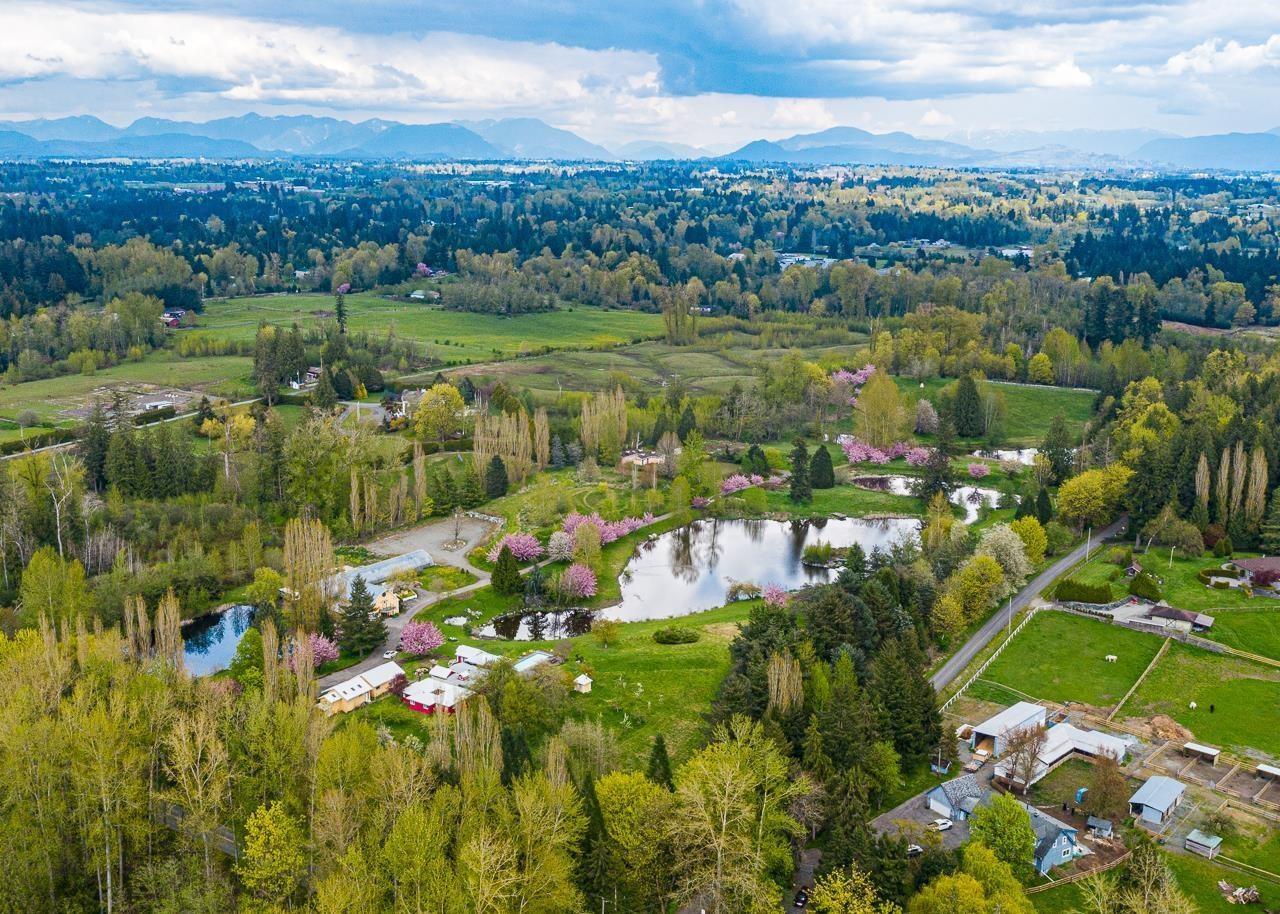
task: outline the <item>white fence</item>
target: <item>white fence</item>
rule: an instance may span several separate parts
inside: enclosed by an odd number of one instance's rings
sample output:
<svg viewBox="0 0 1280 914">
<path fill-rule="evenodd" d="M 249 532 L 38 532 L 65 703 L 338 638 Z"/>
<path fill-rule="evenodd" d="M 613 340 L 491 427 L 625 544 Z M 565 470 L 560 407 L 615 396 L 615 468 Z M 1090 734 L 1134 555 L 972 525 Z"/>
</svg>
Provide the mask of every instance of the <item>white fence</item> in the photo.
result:
<svg viewBox="0 0 1280 914">
<path fill-rule="evenodd" d="M 984 672 L 1028 622 L 1040 611 L 1041 607 L 1030 607 L 1023 618 L 1011 631 L 997 648 L 963 684 L 943 704 L 940 710 L 944 712 L 977 680 L 981 677 Z"/>
</svg>

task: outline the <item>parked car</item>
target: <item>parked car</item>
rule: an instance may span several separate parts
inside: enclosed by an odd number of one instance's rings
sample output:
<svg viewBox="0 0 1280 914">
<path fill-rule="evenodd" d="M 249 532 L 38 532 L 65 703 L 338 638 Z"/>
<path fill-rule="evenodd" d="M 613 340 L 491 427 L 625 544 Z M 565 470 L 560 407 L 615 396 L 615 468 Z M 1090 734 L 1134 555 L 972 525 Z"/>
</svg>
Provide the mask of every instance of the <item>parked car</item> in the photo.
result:
<svg viewBox="0 0 1280 914">
<path fill-rule="evenodd" d="M 907 858 L 915 858 L 921 856 L 924 852 L 922 846 L 915 844 L 909 844 L 907 847 Z"/>
<path fill-rule="evenodd" d="M 930 831 L 943 832 L 952 828 L 953 824 L 952 820 L 945 818 L 940 818 L 932 821 L 927 827 Z"/>
<path fill-rule="evenodd" d="M 382 657 L 385 660 L 391 660 L 395 658 L 397 654 L 396 650 L 392 649 L 383 652 Z"/>
<path fill-rule="evenodd" d="M 807 887 L 801 887 L 797 892 L 794 899 L 794 906 L 797 908 L 806 908 L 809 898 Z"/>
</svg>

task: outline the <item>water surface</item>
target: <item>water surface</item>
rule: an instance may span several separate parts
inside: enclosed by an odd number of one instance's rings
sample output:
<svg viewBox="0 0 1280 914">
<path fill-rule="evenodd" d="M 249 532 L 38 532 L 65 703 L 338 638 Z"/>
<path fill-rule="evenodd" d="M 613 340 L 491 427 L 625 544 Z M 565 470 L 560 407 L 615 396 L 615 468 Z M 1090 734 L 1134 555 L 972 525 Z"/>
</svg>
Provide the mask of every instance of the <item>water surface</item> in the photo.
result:
<svg viewBox="0 0 1280 914">
<path fill-rule="evenodd" d="M 248 605 L 235 605 L 220 613 L 198 617 L 182 627 L 185 668 L 194 675 L 207 675 L 227 668 L 234 656 L 239 643 L 253 618 L 253 607 Z"/>
</svg>

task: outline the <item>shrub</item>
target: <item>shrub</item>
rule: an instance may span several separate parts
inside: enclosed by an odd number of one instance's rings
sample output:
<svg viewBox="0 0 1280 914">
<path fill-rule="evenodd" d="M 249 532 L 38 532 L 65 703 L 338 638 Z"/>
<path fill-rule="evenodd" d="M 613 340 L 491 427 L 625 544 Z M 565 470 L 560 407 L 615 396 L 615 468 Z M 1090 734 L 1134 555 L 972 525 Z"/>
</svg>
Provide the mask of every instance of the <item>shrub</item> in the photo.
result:
<svg viewBox="0 0 1280 914">
<path fill-rule="evenodd" d="M 1046 555 L 1056 555 L 1065 551 L 1070 545 L 1072 538 L 1070 531 L 1062 524 L 1056 521 L 1050 521 L 1043 524 L 1047 542 Z"/>
<path fill-rule="evenodd" d="M 834 558 L 835 548 L 829 543 L 815 543 L 804 547 L 802 558 L 803 563 L 810 565 L 826 565 Z"/>
<path fill-rule="evenodd" d="M 968 474 L 971 478 L 978 479 L 984 478 L 990 474 L 990 466 L 980 463 L 970 463 L 968 466 Z"/>
<path fill-rule="evenodd" d="M 1097 584 L 1091 584 L 1071 578 L 1067 578 L 1059 583 L 1054 594 L 1059 601 L 1101 604 L 1111 603 L 1114 598 L 1111 586 L 1107 583 Z"/>
<path fill-rule="evenodd" d="M 699 640 L 700 634 L 697 630 L 687 626 L 673 625 L 656 630 L 652 636 L 654 641 L 660 644 L 675 644 L 692 643 Z"/>
<path fill-rule="evenodd" d="M 1144 570 L 1136 575 L 1129 583 L 1129 594 L 1155 602 L 1162 598 L 1162 593 L 1158 582 L 1151 574 Z"/>
<path fill-rule="evenodd" d="M 1217 540 L 1213 546 L 1212 550 L 1215 557 L 1228 557 L 1232 555 L 1234 550 L 1230 536 L 1225 535 Z"/>
<path fill-rule="evenodd" d="M 1106 562 L 1122 567 L 1127 567 L 1133 560 L 1132 546 L 1117 546 L 1111 548 L 1108 553 Z"/>
<path fill-rule="evenodd" d="M 597 592 L 597 579 L 595 574 L 588 566 L 578 563 L 574 563 L 567 567 L 562 573 L 558 581 L 558 588 L 563 598 L 570 599 L 583 599 L 595 596 Z"/>
</svg>

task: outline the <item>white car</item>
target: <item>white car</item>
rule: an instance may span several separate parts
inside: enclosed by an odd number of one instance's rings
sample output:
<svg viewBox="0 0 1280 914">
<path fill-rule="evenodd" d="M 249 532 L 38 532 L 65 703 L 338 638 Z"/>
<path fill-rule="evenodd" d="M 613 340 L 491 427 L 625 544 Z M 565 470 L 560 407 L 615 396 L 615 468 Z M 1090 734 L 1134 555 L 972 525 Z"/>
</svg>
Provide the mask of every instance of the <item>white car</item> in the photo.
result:
<svg viewBox="0 0 1280 914">
<path fill-rule="evenodd" d="M 939 832 L 947 831 L 953 827 L 952 820 L 945 818 L 940 818 L 934 820 L 927 825 L 928 830 Z"/>
<path fill-rule="evenodd" d="M 397 655 L 396 650 L 392 649 L 383 652 L 382 657 L 385 660 L 390 660 L 394 659 Z"/>
</svg>

